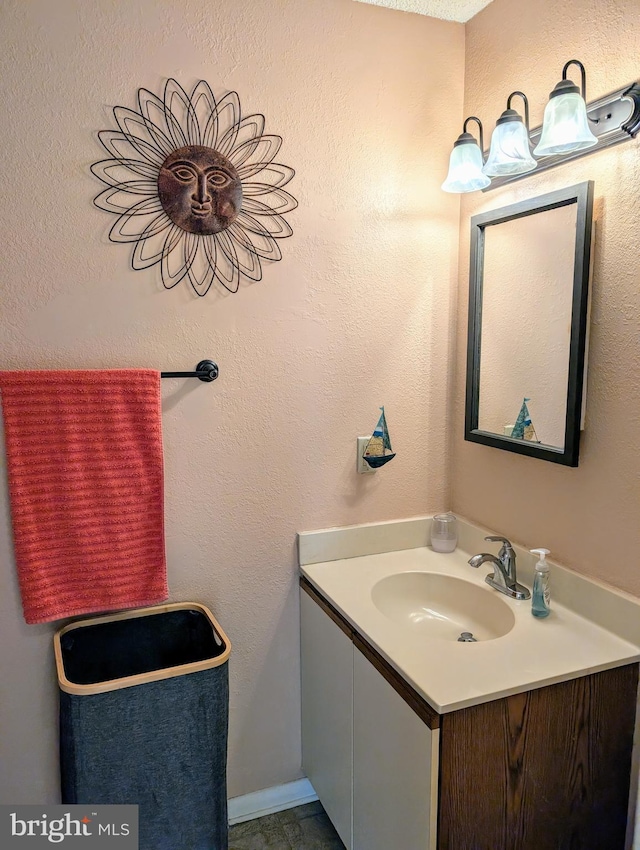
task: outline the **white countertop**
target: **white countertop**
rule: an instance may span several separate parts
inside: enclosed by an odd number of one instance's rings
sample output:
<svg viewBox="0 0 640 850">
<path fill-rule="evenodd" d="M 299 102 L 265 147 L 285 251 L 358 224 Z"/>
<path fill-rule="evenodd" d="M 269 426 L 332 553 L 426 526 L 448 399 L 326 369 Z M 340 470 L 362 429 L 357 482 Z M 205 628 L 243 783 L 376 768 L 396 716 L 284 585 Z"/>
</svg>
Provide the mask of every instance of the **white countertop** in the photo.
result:
<svg viewBox="0 0 640 850">
<path fill-rule="evenodd" d="M 459 549 L 444 555 L 422 547 L 302 565 L 300 571 L 364 638 L 441 714 L 494 699 L 575 678 L 640 660 L 640 647 L 591 622 L 553 599 L 553 569 L 551 573 L 552 591 L 552 609 L 549 618 L 539 620 L 531 615 L 531 600 L 516 601 L 488 587 L 484 580 L 490 564 L 474 570 L 467 563 L 470 554 Z M 448 574 L 473 583 L 498 597 L 513 610 L 515 621 L 513 628 L 504 636 L 475 643 L 465 643 L 433 637 L 417 629 L 399 624 L 378 610 L 370 596 L 375 583 L 388 575 L 408 571 Z"/>
</svg>

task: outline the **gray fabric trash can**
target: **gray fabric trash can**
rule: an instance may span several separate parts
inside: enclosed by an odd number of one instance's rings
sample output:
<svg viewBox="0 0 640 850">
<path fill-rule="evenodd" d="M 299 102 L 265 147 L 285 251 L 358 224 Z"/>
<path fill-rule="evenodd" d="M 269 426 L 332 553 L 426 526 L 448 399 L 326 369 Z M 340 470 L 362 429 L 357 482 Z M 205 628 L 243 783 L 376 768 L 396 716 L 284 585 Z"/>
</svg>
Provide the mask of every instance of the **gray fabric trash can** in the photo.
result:
<svg viewBox="0 0 640 850">
<path fill-rule="evenodd" d="M 60 694 L 60 751 L 62 804 L 139 804 L 139 850 L 228 850 L 226 771 L 228 717 L 228 662 L 230 643 L 207 607 L 194 603 L 180 603 L 141 609 L 70 623 L 53 636 Z"/>
</svg>

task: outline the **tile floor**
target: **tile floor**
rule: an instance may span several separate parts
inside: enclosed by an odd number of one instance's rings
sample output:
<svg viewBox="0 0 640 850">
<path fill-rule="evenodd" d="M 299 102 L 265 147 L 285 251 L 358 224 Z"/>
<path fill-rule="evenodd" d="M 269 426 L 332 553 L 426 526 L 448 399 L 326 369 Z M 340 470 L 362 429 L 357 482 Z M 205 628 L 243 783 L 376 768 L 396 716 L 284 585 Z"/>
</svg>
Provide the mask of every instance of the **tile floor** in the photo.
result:
<svg viewBox="0 0 640 850">
<path fill-rule="evenodd" d="M 319 802 L 314 802 L 232 826 L 229 832 L 229 850 L 344 850 L 344 846 L 338 836 Z"/>
</svg>

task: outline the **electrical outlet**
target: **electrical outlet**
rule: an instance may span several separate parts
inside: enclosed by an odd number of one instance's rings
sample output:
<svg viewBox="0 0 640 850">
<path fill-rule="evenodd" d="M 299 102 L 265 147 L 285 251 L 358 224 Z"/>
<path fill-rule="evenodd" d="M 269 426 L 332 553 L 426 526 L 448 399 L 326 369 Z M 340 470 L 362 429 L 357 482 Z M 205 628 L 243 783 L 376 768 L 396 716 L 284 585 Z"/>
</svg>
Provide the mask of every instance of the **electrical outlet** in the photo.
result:
<svg viewBox="0 0 640 850">
<path fill-rule="evenodd" d="M 373 473 L 377 470 L 371 468 L 363 458 L 363 453 L 368 442 L 371 438 L 371 435 L 367 436 L 361 436 L 357 437 L 357 472 L 365 474 L 368 473 Z"/>
</svg>

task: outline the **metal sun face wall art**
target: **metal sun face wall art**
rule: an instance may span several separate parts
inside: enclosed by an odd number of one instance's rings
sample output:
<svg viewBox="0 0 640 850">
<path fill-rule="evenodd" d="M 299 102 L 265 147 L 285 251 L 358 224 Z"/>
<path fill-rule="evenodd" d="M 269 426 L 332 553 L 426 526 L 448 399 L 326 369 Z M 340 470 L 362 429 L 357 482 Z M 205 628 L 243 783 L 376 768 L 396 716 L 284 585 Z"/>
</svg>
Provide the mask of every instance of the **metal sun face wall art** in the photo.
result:
<svg viewBox="0 0 640 850">
<path fill-rule="evenodd" d="M 297 200 L 283 188 L 295 174 L 291 167 L 274 162 L 282 143 L 281 136 L 264 134 L 265 118 L 260 114 L 242 116 L 237 92 L 229 92 L 217 102 L 209 85 L 201 79 L 189 95 L 173 78 L 166 81 L 162 100 L 145 88 L 138 89 L 138 112 L 118 105 L 113 111 L 118 130 L 102 130 L 97 136 L 111 157 L 91 165 L 91 172 L 108 187 L 95 196 L 94 205 L 117 216 L 108 237 L 114 243 L 134 243 L 130 264 L 135 271 L 159 264 L 163 287 L 170 289 L 186 277 L 197 295 L 204 296 L 215 281 L 230 292 L 238 291 L 241 275 L 254 282 L 262 279 L 262 260 L 279 261 L 282 256 L 277 240 L 293 235 L 291 227 L 283 216 L 297 207 Z"/>
</svg>

